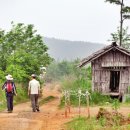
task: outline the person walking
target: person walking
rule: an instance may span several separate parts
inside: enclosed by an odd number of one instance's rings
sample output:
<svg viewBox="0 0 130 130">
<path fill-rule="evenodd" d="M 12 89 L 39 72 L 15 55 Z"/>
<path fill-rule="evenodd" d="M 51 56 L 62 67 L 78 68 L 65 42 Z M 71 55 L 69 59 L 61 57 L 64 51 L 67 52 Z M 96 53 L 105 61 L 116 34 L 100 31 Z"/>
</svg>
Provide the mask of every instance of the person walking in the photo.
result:
<svg viewBox="0 0 130 130">
<path fill-rule="evenodd" d="M 8 113 L 12 113 L 13 111 L 13 100 L 14 94 L 16 96 L 17 95 L 15 83 L 14 84 L 12 75 L 8 74 L 6 77 L 6 81 L 2 87 L 2 90 L 5 90 L 7 103 L 7 107 Z"/>
<path fill-rule="evenodd" d="M 28 95 L 29 95 L 31 100 L 32 110 L 34 112 L 38 111 L 39 112 L 40 111 L 39 108 L 38 100 L 40 92 L 40 85 L 39 81 L 36 80 L 36 76 L 37 75 L 33 74 L 30 76 L 32 77 L 31 81 L 29 81 L 28 91 Z"/>
</svg>

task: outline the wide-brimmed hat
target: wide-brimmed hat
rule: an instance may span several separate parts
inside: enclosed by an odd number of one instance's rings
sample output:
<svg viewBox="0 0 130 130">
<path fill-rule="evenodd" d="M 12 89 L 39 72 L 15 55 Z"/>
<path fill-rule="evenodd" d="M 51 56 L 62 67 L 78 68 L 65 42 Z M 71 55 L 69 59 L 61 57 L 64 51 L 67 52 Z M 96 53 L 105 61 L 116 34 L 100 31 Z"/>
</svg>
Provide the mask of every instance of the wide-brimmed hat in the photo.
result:
<svg viewBox="0 0 130 130">
<path fill-rule="evenodd" d="M 34 74 L 32 74 L 31 77 L 36 77 L 36 75 Z"/>
<path fill-rule="evenodd" d="M 7 80 L 13 80 L 13 79 L 12 75 L 8 74 L 6 77 Z"/>
</svg>

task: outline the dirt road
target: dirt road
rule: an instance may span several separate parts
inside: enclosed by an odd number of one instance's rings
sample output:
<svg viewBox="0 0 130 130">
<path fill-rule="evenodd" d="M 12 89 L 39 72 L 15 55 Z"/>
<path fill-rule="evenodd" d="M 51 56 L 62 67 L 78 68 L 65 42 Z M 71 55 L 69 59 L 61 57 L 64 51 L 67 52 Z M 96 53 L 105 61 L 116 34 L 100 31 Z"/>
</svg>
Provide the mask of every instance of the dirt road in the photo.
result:
<svg viewBox="0 0 130 130">
<path fill-rule="evenodd" d="M 67 118 L 65 118 L 64 111 L 64 109 L 58 109 L 58 106 L 60 102 L 61 93 L 58 90 L 59 86 L 57 84 L 53 89 L 50 84 L 47 84 L 44 88 L 43 93 L 43 97 L 52 96 L 56 97 L 54 100 L 49 102 L 45 104 L 40 107 L 40 111 L 39 113 L 37 112 L 33 113 L 31 107 L 30 102 L 20 104 L 14 107 L 14 112 L 12 113 L 7 113 L 7 111 L 6 110 L 0 113 L 0 130 L 65 130 L 63 126 L 65 125 L 63 124 L 69 121 L 74 117 L 78 115 L 78 108 L 72 108 L 70 113 Z M 127 117 L 130 112 L 130 107 L 124 107 L 119 110 L 119 111 Z M 97 114 L 99 109 L 99 107 L 92 107 L 90 110 L 91 116 L 93 116 Z M 81 114 L 87 116 L 87 109 L 85 108 L 81 108 Z M 109 110 L 112 108 L 108 108 Z"/>
<path fill-rule="evenodd" d="M 12 113 L 7 113 L 7 111 L 6 110 L 0 113 L 0 130 L 63 130 L 62 125 L 63 124 L 67 121 L 68 121 L 69 118 L 64 119 L 64 111 L 58 109 L 58 106 L 60 102 L 60 91 L 59 93 L 57 89 L 58 87 L 56 84 L 55 88 L 50 88 L 52 87 L 48 85 L 44 87 L 43 93 L 43 97 L 52 96 L 56 97 L 54 100 L 49 102 L 45 104 L 40 107 L 40 112 L 32 112 L 32 111 L 31 107 L 30 102 L 20 104 L 14 107 L 14 112 Z"/>
</svg>

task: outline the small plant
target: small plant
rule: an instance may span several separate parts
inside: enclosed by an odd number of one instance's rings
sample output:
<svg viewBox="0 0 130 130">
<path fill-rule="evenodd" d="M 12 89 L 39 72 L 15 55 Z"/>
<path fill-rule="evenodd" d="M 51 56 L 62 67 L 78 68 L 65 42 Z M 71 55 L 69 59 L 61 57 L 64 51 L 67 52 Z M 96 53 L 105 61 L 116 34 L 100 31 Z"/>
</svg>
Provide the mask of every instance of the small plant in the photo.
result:
<svg viewBox="0 0 130 130">
<path fill-rule="evenodd" d="M 99 122 L 101 126 L 105 126 L 106 124 L 106 118 L 102 117 L 100 119 L 99 117 Z"/>
<path fill-rule="evenodd" d="M 112 119 L 113 119 L 114 124 L 112 125 L 119 126 L 120 126 L 120 122 L 121 120 L 119 115 L 114 115 Z"/>
<path fill-rule="evenodd" d="M 40 106 L 46 103 L 55 99 L 55 97 L 51 96 L 49 96 L 45 98 L 41 100 L 40 100 L 39 104 Z"/>
<path fill-rule="evenodd" d="M 79 117 L 77 118 L 76 118 L 70 122 L 69 122 L 65 125 L 67 125 L 67 130 L 94 130 L 95 129 L 94 126 L 95 128 L 94 124 L 96 124 L 96 120 L 94 119 L 88 119 L 85 117 Z"/>
<path fill-rule="evenodd" d="M 120 107 L 120 104 L 118 99 L 114 99 L 113 103 L 112 104 L 112 108 L 116 113 L 117 111 Z"/>
</svg>

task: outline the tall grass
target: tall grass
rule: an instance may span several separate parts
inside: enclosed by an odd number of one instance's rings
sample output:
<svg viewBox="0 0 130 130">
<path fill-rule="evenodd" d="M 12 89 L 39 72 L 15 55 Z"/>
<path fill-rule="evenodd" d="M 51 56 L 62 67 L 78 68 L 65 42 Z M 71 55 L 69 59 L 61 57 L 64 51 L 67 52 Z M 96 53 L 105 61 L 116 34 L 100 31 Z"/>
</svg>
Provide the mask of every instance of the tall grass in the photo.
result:
<svg viewBox="0 0 130 130">
<path fill-rule="evenodd" d="M 17 96 L 14 97 L 14 103 L 16 104 L 30 100 L 29 99 L 29 95 L 28 97 L 27 91 L 28 91 L 26 87 L 22 87 L 21 84 L 17 84 Z"/>
<path fill-rule="evenodd" d="M 91 93 L 91 98 L 90 103 L 93 104 L 104 104 L 106 102 L 111 102 L 110 98 L 107 96 L 103 96 L 99 93 L 96 92 L 92 93 L 91 88 L 91 82 L 92 78 L 91 67 L 89 66 L 86 68 L 78 68 L 77 65 L 79 64 L 79 60 L 74 60 L 76 61 L 68 62 L 69 61 L 54 62 L 50 65 L 48 66 L 47 71 L 46 80 L 48 81 L 52 81 L 59 80 L 57 81 L 61 82 L 63 92 L 65 90 L 72 91 L 71 98 L 70 96 L 71 104 L 73 105 L 77 105 L 78 103 L 78 96 L 73 93 L 78 93 L 78 90 L 81 89 L 84 94 L 87 90 L 88 91 Z M 83 96 L 81 98 L 81 104 L 84 105 L 86 104 L 86 98 L 87 97 Z M 61 106 L 63 106 L 64 102 L 64 96 L 61 102 Z"/>
<path fill-rule="evenodd" d="M 0 110 L 3 110 L 6 106 L 6 102 L 5 104 L 6 100 L 6 97 L 4 91 L 3 92 L 0 88 Z"/>
<path fill-rule="evenodd" d="M 101 126 L 97 124 L 97 122 L 94 118 L 88 119 L 85 117 L 80 117 L 73 119 L 73 120 L 66 124 L 66 126 L 67 128 L 65 129 L 70 130 L 97 130 L 95 128 L 97 127 L 98 130 L 102 129 L 101 128 Z"/>
<path fill-rule="evenodd" d="M 99 120 L 95 120 L 97 119 L 93 117 L 88 119 L 85 117 L 77 117 L 79 118 L 75 118 L 71 121 L 65 124 L 65 129 L 68 130 L 128 130 L 130 129 L 130 125 L 129 124 L 127 125 L 118 126 L 120 125 L 116 126 L 118 125 L 106 126 L 103 124 L 107 121 L 103 119 L 105 118 L 103 118 Z"/>
<path fill-rule="evenodd" d="M 112 103 L 113 101 L 110 97 L 110 96 L 100 94 L 102 93 L 96 92 L 91 92 L 90 103 L 92 105 L 105 105 L 107 103 Z"/>
<path fill-rule="evenodd" d="M 92 92 L 91 89 L 91 80 L 87 80 L 84 78 L 83 77 L 79 79 L 75 78 L 70 76 L 71 77 L 65 77 L 67 78 L 63 80 L 62 84 L 62 88 L 63 90 L 67 90 L 70 91 L 71 95 L 70 93 L 70 99 L 71 105 L 77 106 L 78 104 L 78 91 L 79 87 L 81 89 L 83 94 L 87 93 L 85 92 L 88 91 L 89 91 L 90 95 L 90 104 L 93 105 L 103 105 L 107 102 L 112 102 L 112 100 L 109 96 L 101 95 L 100 93 L 96 92 Z M 87 96 L 81 96 L 81 105 L 85 105 L 87 104 L 86 97 Z M 61 101 L 61 105 L 59 106 L 63 106 L 64 104 L 64 96 Z"/>
</svg>

